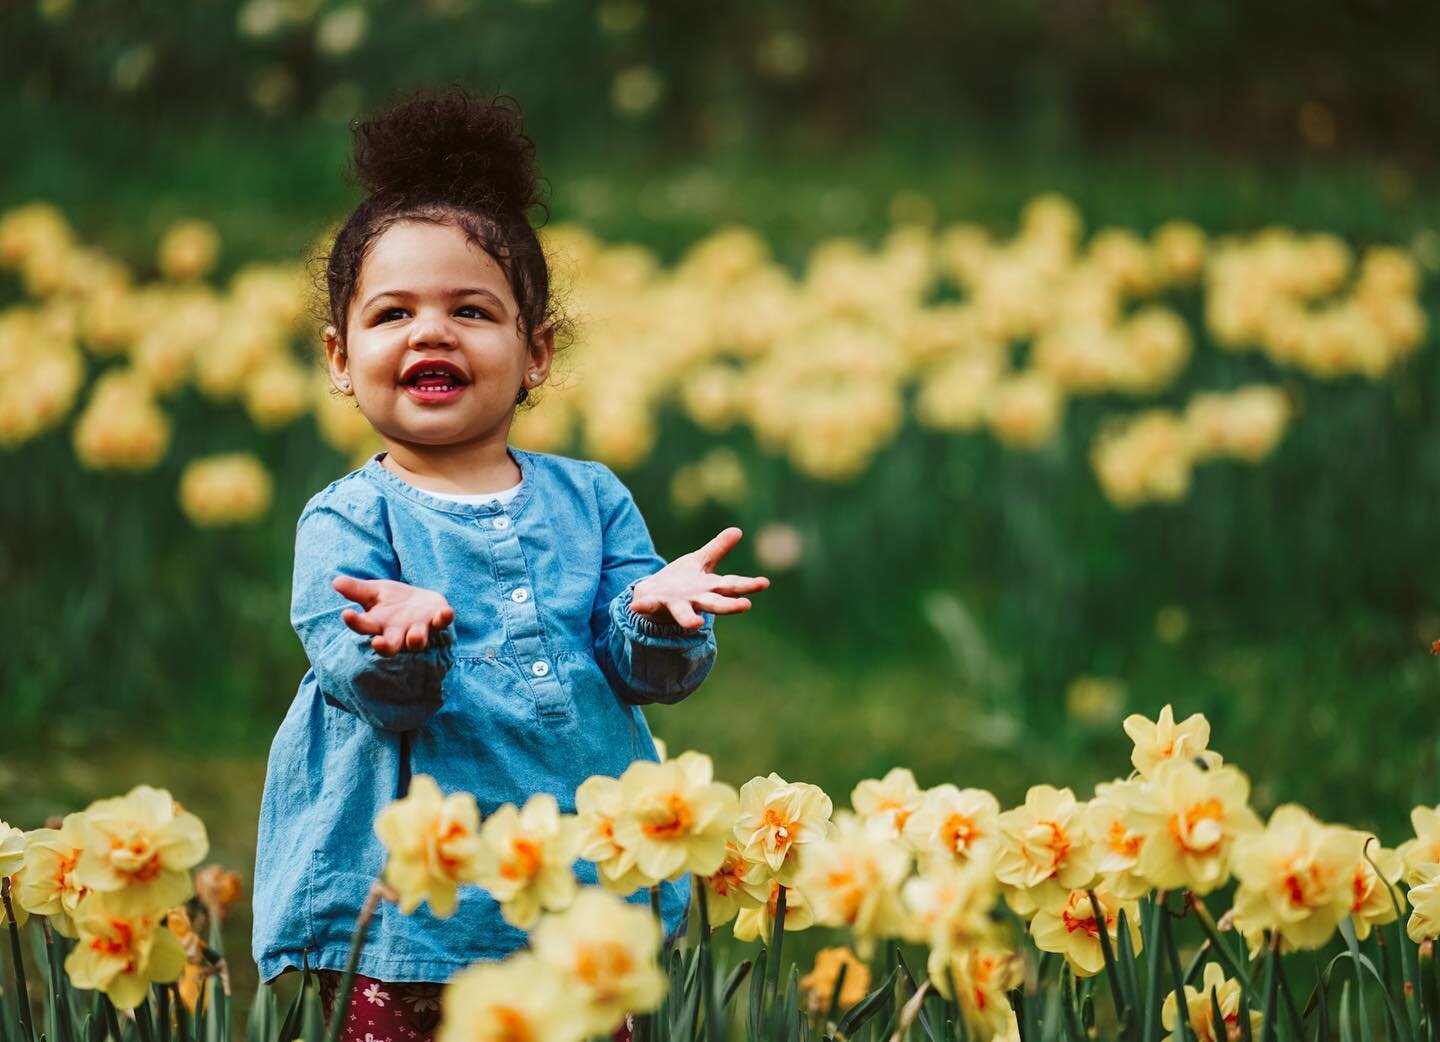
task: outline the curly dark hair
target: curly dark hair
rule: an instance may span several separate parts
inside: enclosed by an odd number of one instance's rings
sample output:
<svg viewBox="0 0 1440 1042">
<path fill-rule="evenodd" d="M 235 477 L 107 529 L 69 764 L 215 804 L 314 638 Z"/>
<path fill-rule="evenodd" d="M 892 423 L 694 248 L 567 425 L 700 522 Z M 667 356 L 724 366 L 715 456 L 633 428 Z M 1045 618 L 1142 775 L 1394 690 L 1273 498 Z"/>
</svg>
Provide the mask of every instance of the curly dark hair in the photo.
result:
<svg viewBox="0 0 1440 1042">
<path fill-rule="evenodd" d="M 342 225 L 324 262 L 328 319 L 344 338 L 348 311 L 367 252 L 382 233 L 399 221 L 419 221 L 454 225 L 498 263 L 508 278 L 518 306 L 517 326 L 528 343 L 542 324 L 561 325 L 561 317 L 551 296 L 548 264 L 528 214 L 537 209 L 548 216 L 535 169 L 535 144 L 522 130 L 522 113 L 515 99 L 506 95 L 481 96 L 454 85 L 444 90 L 414 92 L 353 127 L 354 145 L 350 179 L 369 193 Z"/>
</svg>

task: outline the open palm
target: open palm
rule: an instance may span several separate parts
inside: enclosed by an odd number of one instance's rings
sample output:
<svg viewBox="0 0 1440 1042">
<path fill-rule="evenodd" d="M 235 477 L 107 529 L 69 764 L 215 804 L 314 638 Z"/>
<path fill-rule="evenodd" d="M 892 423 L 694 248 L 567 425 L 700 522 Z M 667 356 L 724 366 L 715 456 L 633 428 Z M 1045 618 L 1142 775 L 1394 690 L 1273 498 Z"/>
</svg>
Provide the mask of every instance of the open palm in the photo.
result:
<svg viewBox="0 0 1440 1042">
<path fill-rule="evenodd" d="M 698 613 L 702 611 L 718 615 L 746 612 L 752 607 L 750 600 L 742 595 L 769 588 L 769 579 L 763 576 L 747 576 L 715 573 L 716 565 L 742 538 L 742 529 L 731 527 L 721 532 L 699 549 L 675 559 L 658 572 L 637 583 L 632 596 L 631 609 L 658 622 L 672 622 L 688 629 L 700 628 L 704 621 Z"/>
<path fill-rule="evenodd" d="M 360 604 L 365 610 L 359 613 L 350 607 L 342 611 L 341 618 L 349 628 L 360 634 L 372 635 L 371 646 L 383 656 L 394 655 L 402 650 L 417 651 L 427 647 L 433 634 L 449 625 L 454 618 L 454 611 L 440 593 L 393 580 L 383 579 L 367 580 L 341 575 L 332 580 L 332 586 L 345 597 Z"/>
</svg>

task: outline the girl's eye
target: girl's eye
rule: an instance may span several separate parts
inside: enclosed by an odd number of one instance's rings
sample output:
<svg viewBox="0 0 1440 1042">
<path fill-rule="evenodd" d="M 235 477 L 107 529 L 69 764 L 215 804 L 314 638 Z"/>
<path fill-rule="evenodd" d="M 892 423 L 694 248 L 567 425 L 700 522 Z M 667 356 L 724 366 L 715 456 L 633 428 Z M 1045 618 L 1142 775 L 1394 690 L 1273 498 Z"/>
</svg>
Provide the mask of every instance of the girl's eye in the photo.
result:
<svg viewBox="0 0 1440 1042">
<path fill-rule="evenodd" d="M 396 307 L 384 309 L 377 317 L 377 320 L 382 323 L 391 321 L 397 316 L 403 316 L 407 313 L 403 309 Z"/>
<path fill-rule="evenodd" d="M 472 317 L 484 319 L 489 317 L 488 313 L 481 307 L 474 305 L 465 305 L 460 308 L 457 313 L 463 314 L 470 311 L 474 314 L 466 317 Z"/>
</svg>

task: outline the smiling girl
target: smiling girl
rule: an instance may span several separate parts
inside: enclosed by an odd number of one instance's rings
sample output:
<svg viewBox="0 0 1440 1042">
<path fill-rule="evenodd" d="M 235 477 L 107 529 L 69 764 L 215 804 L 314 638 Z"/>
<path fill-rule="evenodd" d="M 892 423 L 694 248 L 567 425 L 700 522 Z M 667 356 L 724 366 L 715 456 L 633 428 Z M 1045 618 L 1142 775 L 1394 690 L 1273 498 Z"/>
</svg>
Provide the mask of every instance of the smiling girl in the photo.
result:
<svg viewBox="0 0 1440 1042">
<path fill-rule="evenodd" d="M 341 226 L 327 263 L 328 317 L 324 343 L 330 378 L 376 429 L 386 449 L 309 500 L 297 524 L 291 619 L 311 664 L 272 746 L 258 832 L 253 950 L 263 980 L 297 967 L 342 970 L 358 910 L 385 860 L 373 819 L 416 772 L 433 776 L 444 792 L 473 792 L 483 813 L 547 792 L 572 813 L 577 785 L 593 774 L 617 776 L 634 760 L 657 757 L 640 705 L 677 702 L 700 686 L 716 658 L 713 616 L 746 611 L 767 578 L 717 574 L 716 567 L 742 536 L 734 527 L 668 564 L 659 557 L 628 489 L 604 465 L 515 449 L 506 443 L 514 414 L 550 376 L 560 320 L 550 296 L 547 263 L 527 214 L 538 204 L 533 152 L 514 105 L 453 90 L 411 98 L 356 127 L 354 165 L 368 196 Z M 437 986 L 474 960 L 502 958 L 525 942 L 484 890 L 467 888 L 450 918 L 383 907 L 361 957 L 346 1038 L 425 1039 L 435 1028 Z M 664 886 L 661 912 L 668 932 L 679 929 L 689 893 L 681 882 Z M 595 882 L 594 866 L 578 862 L 580 882 Z"/>
</svg>

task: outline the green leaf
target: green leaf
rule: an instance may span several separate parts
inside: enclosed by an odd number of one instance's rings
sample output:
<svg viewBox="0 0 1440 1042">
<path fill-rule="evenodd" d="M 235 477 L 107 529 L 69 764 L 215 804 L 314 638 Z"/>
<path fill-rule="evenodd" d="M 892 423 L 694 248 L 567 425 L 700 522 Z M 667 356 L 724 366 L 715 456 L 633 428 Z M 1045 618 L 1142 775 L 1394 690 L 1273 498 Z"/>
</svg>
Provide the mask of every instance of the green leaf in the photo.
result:
<svg viewBox="0 0 1440 1042">
<path fill-rule="evenodd" d="M 848 1038 L 882 1009 L 890 998 L 892 990 L 900 972 L 898 966 L 883 982 L 841 1017 L 835 1033 L 837 1038 Z"/>
<path fill-rule="evenodd" d="M 733 968 L 726 980 L 721 990 L 721 1000 L 723 1006 L 728 1006 L 734 999 L 746 977 L 753 968 L 752 960 L 745 960 Z"/>
<path fill-rule="evenodd" d="M 277 1003 L 273 988 L 268 984 L 263 982 L 258 985 L 254 1000 L 250 1008 L 246 1027 L 245 1042 L 274 1042 L 278 1019 Z"/>
</svg>

